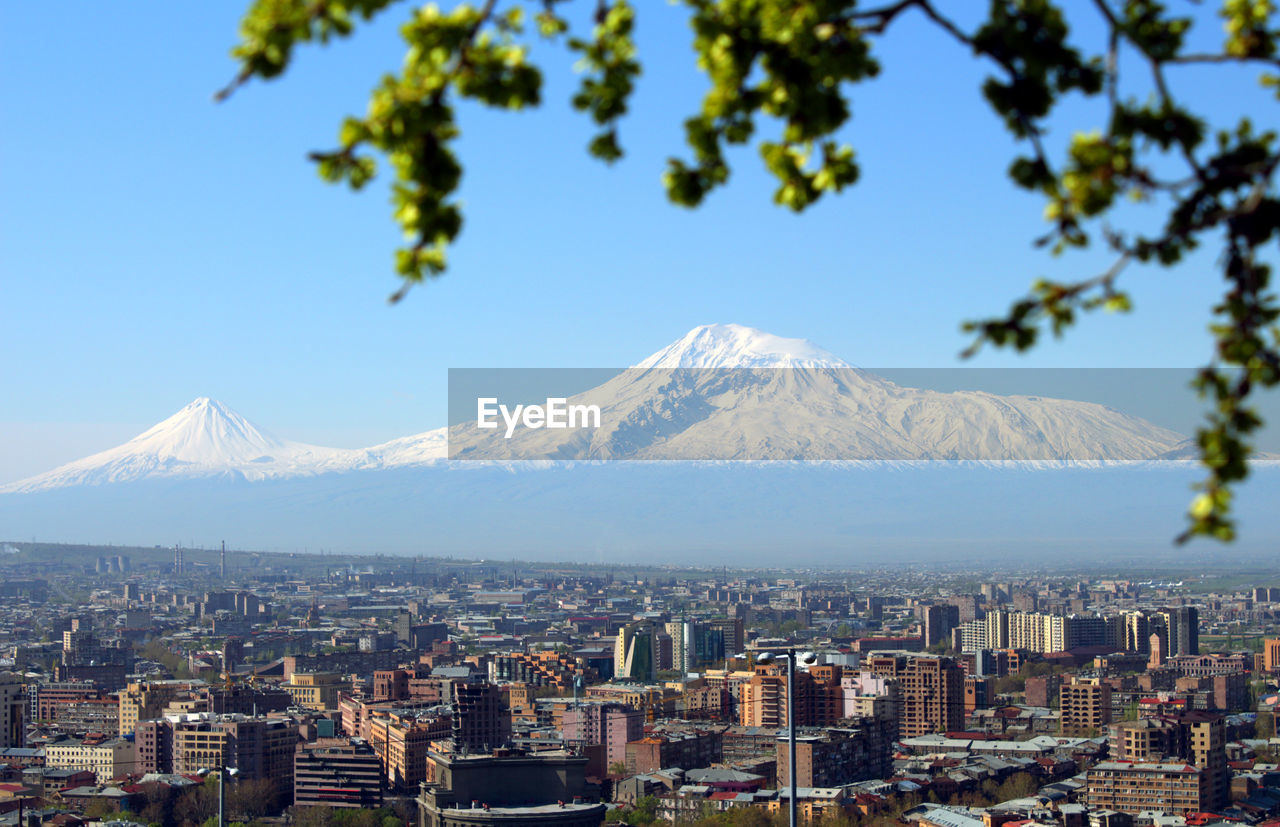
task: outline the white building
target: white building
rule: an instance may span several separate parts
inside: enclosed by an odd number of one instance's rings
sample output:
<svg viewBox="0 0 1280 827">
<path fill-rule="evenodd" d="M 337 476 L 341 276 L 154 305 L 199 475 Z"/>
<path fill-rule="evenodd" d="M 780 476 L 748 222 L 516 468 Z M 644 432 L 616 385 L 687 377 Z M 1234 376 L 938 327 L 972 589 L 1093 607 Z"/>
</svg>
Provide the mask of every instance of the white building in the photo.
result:
<svg viewBox="0 0 1280 827">
<path fill-rule="evenodd" d="M 45 748 L 46 767 L 87 770 L 95 773 L 99 784 L 135 770 L 136 758 L 134 743 L 122 738 L 113 738 L 100 740 L 69 738 L 47 744 Z"/>
</svg>

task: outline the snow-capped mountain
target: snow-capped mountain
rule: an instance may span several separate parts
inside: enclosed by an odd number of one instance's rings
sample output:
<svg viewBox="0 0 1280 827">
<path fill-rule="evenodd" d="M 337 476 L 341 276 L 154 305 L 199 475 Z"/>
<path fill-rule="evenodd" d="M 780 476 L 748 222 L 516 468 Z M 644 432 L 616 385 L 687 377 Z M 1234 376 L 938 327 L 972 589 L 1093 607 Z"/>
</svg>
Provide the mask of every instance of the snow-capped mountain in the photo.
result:
<svg viewBox="0 0 1280 827">
<path fill-rule="evenodd" d="M 712 324 L 697 327 L 680 339 L 635 365 L 635 369 L 790 368 L 853 368 L 849 363 L 803 339 L 778 337 L 753 328 L 732 324 Z"/>
<path fill-rule="evenodd" d="M 0 491 L 27 492 L 70 486 L 126 482 L 155 477 L 236 475 L 252 480 L 319 472 L 328 467 L 339 467 L 346 458 L 341 450 L 278 439 L 262 431 L 239 414 L 215 400 L 203 397 L 194 400 L 175 414 L 122 445 L 66 464 L 44 474 L 4 487 Z"/>
<path fill-rule="evenodd" d="M 1186 443 L 1184 436 L 1099 404 L 1032 396 L 1003 396 L 981 392 L 943 392 L 903 387 L 858 368 L 804 340 L 781 338 L 736 324 L 698 327 L 678 341 L 595 388 L 570 398 L 569 404 L 600 407 L 600 429 L 519 429 L 508 436 L 500 430 L 481 430 L 471 424 L 452 427 L 448 438 L 452 459 L 532 460 L 599 459 L 681 460 L 822 460 L 895 461 L 938 460 L 1136 461 L 1158 459 Z"/>
<path fill-rule="evenodd" d="M 223 477 L 253 481 L 436 465 L 447 457 L 511 461 L 568 459 L 793 460 L 1147 460 L 1169 455 L 1186 446 L 1185 437 L 1101 405 L 1029 396 L 1002 396 L 979 392 L 948 393 L 903 387 L 860 369 L 805 340 L 782 338 L 741 325 L 704 325 L 595 388 L 572 398 L 573 403 L 600 405 L 603 427 L 593 430 L 528 430 L 505 440 L 467 424 L 433 430 L 362 449 L 337 449 L 277 439 L 219 402 L 202 397 L 127 443 L 0 489 L 7 494 L 163 478 Z"/>
</svg>

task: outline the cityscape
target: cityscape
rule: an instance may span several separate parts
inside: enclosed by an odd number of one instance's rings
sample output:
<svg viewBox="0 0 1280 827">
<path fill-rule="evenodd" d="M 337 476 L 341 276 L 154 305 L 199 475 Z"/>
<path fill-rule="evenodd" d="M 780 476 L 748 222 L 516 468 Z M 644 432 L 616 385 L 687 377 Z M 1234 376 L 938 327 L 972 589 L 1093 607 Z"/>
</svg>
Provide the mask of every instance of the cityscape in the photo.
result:
<svg viewBox="0 0 1280 827">
<path fill-rule="evenodd" d="M 0 824 L 56 823 L 381 825 L 786 823 L 792 805 L 801 820 L 825 824 L 912 824 L 921 827 L 1266 825 L 1280 817 L 1280 771 L 1274 713 L 1280 672 L 1280 590 L 1268 565 L 1179 566 L 1175 579 L 1142 571 L 903 566 L 853 570 L 672 567 L 260 552 L 230 548 L 63 546 L 10 542 L 1 547 Z"/>
<path fill-rule="evenodd" d="M 1280 3 L 1275 0 L 420 0 L 238 0 L 155 4 L 10 2 L 0 37 L 0 112 L 6 114 L 0 221 L 0 827 L 1280 827 L 1280 118 Z"/>
</svg>

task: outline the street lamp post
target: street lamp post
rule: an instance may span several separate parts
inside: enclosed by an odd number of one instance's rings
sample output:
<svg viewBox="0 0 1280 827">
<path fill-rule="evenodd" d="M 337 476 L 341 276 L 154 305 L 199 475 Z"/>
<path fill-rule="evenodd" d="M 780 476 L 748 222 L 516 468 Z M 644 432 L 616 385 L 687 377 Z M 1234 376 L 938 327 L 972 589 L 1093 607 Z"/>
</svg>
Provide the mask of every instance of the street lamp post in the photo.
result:
<svg viewBox="0 0 1280 827">
<path fill-rule="evenodd" d="M 797 779 L 796 756 L 796 722 L 794 712 L 794 699 L 793 692 L 797 653 L 795 648 L 789 648 L 787 652 L 778 654 L 767 652 L 757 655 L 757 663 L 768 664 L 779 658 L 785 659 L 787 664 L 786 700 L 788 733 L 789 805 L 789 827 L 797 827 L 797 795 L 796 791 Z M 814 664 L 817 659 L 815 653 L 809 652 L 799 656 L 806 665 Z"/>
<path fill-rule="evenodd" d="M 240 771 L 236 768 L 219 767 L 212 770 L 208 768 L 199 769 L 197 774 L 203 777 L 207 776 L 211 772 L 216 771 L 218 776 L 218 827 L 225 827 L 225 790 L 228 777 L 234 778 Z"/>
</svg>

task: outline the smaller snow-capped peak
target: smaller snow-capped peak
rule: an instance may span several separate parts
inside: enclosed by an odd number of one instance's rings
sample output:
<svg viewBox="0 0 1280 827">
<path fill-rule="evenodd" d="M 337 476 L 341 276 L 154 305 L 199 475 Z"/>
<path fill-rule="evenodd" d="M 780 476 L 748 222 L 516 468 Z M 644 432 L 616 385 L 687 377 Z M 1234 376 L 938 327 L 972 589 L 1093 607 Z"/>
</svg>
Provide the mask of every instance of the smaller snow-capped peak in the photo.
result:
<svg viewBox="0 0 1280 827">
<path fill-rule="evenodd" d="M 680 368 L 699 369 L 722 368 L 852 368 L 848 362 L 804 339 L 779 337 L 757 329 L 735 324 L 713 324 L 696 327 L 680 339 L 637 364 L 636 369 L 673 369 Z"/>
<path fill-rule="evenodd" d="M 168 418 L 121 445 L 66 464 L 41 475 L 0 487 L 2 492 L 28 492 L 74 485 L 95 485 L 160 477 L 229 475 L 250 480 L 339 470 L 349 463 L 352 452 L 282 440 L 263 432 L 242 416 L 214 399 L 199 397 Z"/>
<path fill-rule="evenodd" d="M 242 416 L 219 402 L 208 397 L 199 397 L 172 416 L 154 426 L 115 450 L 155 456 L 159 460 L 171 460 L 198 465 L 213 466 L 251 461 L 277 452 L 286 447 L 285 443 L 263 432 Z"/>
</svg>

